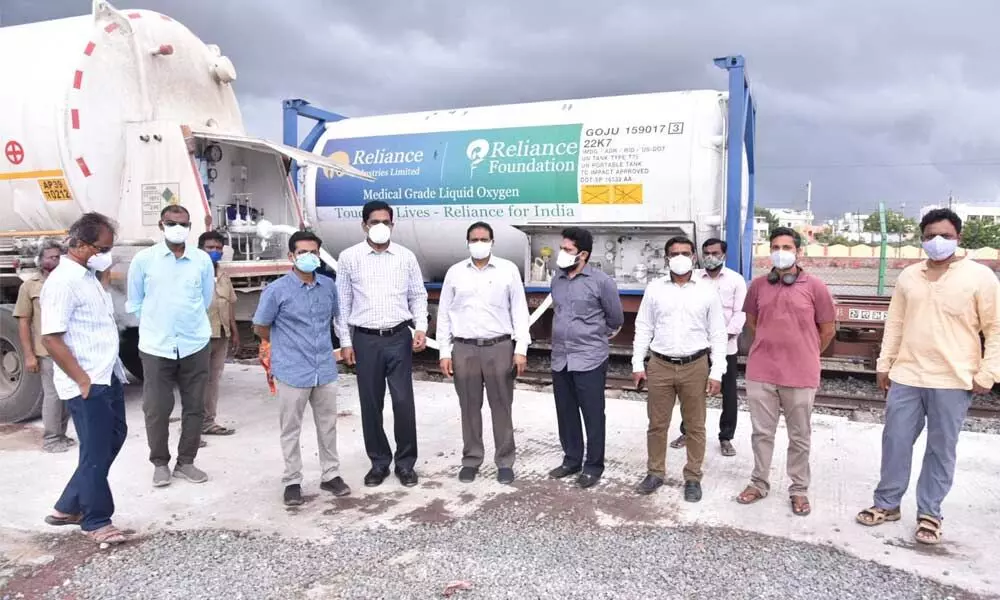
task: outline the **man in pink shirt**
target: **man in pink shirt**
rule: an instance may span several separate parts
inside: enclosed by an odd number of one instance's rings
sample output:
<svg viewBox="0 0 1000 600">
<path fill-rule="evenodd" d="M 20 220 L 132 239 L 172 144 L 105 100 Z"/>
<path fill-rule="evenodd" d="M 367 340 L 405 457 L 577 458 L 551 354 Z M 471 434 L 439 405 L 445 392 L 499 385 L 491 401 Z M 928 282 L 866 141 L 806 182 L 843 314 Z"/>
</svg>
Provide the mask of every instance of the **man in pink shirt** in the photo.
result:
<svg viewBox="0 0 1000 600">
<path fill-rule="evenodd" d="M 755 333 L 746 368 L 746 389 L 753 430 L 752 441 L 755 464 L 750 483 L 736 499 L 742 504 L 752 504 L 769 494 L 769 476 L 780 409 L 784 413 L 789 441 L 787 469 L 790 480 L 789 492 L 792 512 L 804 517 L 812 511 L 807 496 L 810 479 L 809 457 L 811 437 L 811 413 L 815 395 L 820 383 L 820 355 L 835 336 L 835 310 L 832 296 L 823 282 L 807 273 L 797 264 L 801 251 L 801 236 L 791 228 L 779 227 L 772 231 L 770 237 L 772 269 L 767 275 L 752 280 L 744 306 L 748 326 Z"/>
</svg>

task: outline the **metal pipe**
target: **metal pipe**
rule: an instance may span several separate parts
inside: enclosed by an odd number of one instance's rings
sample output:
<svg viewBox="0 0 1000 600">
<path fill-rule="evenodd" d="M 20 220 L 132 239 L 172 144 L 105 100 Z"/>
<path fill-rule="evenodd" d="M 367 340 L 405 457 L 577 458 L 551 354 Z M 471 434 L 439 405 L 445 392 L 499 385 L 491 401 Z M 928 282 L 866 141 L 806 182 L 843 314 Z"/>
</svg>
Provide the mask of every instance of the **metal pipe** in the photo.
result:
<svg viewBox="0 0 1000 600">
<path fill-rule="evenodd" d="M 0 238 L 27 237 L 41 237 L 64 236 L 69 232 L 66 230 L 41 230 L 39 231 L 14 231 L 0 232 Z"/>
</svg>

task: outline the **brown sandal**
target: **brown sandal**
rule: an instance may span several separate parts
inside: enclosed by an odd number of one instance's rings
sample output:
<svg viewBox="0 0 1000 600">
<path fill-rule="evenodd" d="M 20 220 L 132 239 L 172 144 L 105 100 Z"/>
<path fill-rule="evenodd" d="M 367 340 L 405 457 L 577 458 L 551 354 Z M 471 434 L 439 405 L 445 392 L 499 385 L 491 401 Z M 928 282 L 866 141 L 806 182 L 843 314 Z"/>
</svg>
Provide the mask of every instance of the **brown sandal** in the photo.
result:
<svg viewBox="0 0 1000 600">
<path fill-rule="evenodd" d="M 941 530 L 941 521 L 928 515 L 919 515 L 917 521 L 918 526 L 914 536 L 917 542 L 929 545 L 935 545 L 941 542 L 942 533 Z"/>
<path fill-rule="evenodd" d="M 794 515 L 799 516 L 808 516 L 811 512 L 811 507 L 807 496 L 801 495 L 792 495 L 790 498 L 791 509 Z"/>
<path fill-rule="evenodd" d="M 83 515 L 81 514 L 71 515 L 63 517 L 50 514 L 45 517 L 44 520 L 48 525 L 56 526 L 75 525 L 79 525 L 82 521 Z"/>
<path fill-rule="evenodd" d="M 871 527 L 880 525 L 886 522 L 892 522 L 900 520 L 901 516 L 901 512 L 899 507 L 892 509 L 884 509 L 873 506 L 859 512 L 856 516 L 856 521 L 864 526 Z"/>
<path fill-rule="evenodd" d="M 226 436 L 231 435 L 235 433 L 235 429 L 228 428 L 221 426 L 217 424 L 213 424 L 206 427 L 202 429 L 202 435 L 211 435 Z"/>
<path fill-rule="evenodd" d="M 91 540 L 99 544 L 120 544 L 128 541 L 128 537 L 113 525 L 107 525 L 96 530 L 82 532 Z"/>
<path fill-rule="evenodd" d="M 746 487 L 736 498 L 737 502 L 744 505 L 750 505 L 766 497 L 767 494 L 752 485 Z"/>
</svg>

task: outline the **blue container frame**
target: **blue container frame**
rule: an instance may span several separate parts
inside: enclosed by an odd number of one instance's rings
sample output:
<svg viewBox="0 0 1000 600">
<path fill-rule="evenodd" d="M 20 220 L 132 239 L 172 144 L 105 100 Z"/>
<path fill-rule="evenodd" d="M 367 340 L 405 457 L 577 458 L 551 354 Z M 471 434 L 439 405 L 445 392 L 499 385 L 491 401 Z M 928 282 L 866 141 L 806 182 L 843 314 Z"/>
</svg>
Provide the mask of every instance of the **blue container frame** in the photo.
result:
<svg viewBox="0 0 1000 600">
<path fill-rule="evenodd" d="M 727 252 L 726 266 L 742 274 L 748 282 L 752 277 L 754 215 L 755 203 L 755 157 L 756 107 L 746 69 L 746 61 L 742 55 L 733 55 L 714 59 L 714 65 L 728 72 L 728 124 L 726 164 L 726 202 L 724 236 L 730 248 L 737 248 L 738 252 Z M 325 129 L 325 124 L 342 120 L 345 116 L 318 108 L 303 99 L 288 99 L 283 101 L 283 144 L 312 151 Z M 743 149 L 747 158 L 747 218 L 741 230 L 740 220 L 743 191 Z M 316 122 L 300 143 L 298 132 L 298 118 L 305 118 Z M 298 166 L 293 160 L 290 173 L 297 192 L 301 193 L 298 181 Z M 427 284 L 431 289 L 435 284 Z"/>
</svg>

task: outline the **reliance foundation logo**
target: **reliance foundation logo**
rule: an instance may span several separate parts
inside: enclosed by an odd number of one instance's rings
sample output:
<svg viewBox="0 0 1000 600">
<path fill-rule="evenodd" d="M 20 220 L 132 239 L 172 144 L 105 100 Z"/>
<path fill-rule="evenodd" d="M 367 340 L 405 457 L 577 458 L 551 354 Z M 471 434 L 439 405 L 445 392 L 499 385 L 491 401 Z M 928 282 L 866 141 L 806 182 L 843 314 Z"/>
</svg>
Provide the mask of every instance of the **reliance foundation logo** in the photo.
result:
<svg viewBox="0 0 1000 600">
<path fill-rule="evenodd" d="M 469 177 L 473 177 L 480 168 L 486 175 L 494 175 L 530 173 L 568 173 L 576 171 L 579 148 L 579 141 L 534 142 L 530 139 L 519 139 L 511 141 L 496 140 L 490 141 L 479 137 L 467 144 L 466 155 L 469 161 Z"/>
</svg>

